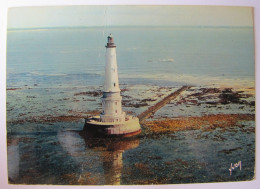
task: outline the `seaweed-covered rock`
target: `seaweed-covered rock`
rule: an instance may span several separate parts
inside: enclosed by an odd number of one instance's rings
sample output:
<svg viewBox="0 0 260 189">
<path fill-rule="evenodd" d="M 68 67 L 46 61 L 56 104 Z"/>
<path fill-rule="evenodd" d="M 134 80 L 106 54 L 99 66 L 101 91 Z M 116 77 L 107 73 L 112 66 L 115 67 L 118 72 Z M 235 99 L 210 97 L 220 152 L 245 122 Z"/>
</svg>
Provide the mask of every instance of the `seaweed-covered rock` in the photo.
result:
<svg viewBox="0 0 260 189">
<path fill-rule="evenodd" d="M 237 92 L 233 92 L 232 89 L 228 88 L 226 90 L 225 88 L 219 96 L 220 100 L 220 103 L 224 104 L 235 103 L 241 103 L 240 99 L 241 97 L 241 95 Z"/>
<path fill-rule="evenodd" d="M 75 93 L 74 96 L 84 95 L 89 96 L 95 96 L 93 97 L 101 96 L 102 93 L 101 90 L 96 90 L 98 91 L 89 91 L 85 92 Z"/>
</svg>

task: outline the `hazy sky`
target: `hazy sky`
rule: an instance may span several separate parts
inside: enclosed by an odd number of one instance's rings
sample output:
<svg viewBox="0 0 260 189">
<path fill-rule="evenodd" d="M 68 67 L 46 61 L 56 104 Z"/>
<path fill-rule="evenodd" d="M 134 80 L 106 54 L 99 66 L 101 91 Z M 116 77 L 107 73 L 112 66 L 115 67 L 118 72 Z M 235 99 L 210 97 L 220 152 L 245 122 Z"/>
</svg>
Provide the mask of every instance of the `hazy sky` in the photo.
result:
<svg viewBox="0 0 260 189">
<path fill-rule="evenodd" d="M 72 6 L 38 7 L 28 7 L 10 8 L 8 14 L 8 28 L 49 27 L 74 26 L 101 26 L 124 25 L 188 25 L 233 26 L 253 26 L 253 9 L 248 7 L 202 6 L 127 6 L 123 5 L 119 6 L 93 6 Z"/>
</svg>

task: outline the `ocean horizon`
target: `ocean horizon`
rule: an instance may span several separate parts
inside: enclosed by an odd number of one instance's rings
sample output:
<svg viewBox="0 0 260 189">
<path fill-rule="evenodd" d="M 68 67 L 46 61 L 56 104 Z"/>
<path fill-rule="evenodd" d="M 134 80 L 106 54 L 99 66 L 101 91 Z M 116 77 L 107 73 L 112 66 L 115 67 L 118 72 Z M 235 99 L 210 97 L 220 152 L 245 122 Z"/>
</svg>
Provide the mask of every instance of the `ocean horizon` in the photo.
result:
<svg viewBox="0 0 260 189">
<path fill-rule="evenodd" d="M 50 28 L 9 29 L 7 35 L 7 87 L 18 87 L 29 84 L 24 82 L 33 82 L 29 80 L 38 76 L 45 76 L 45 82 L 49 82 L 47 76 L 50 79 L 60 80 L 66 83 L 66 79 L 84 79 L 81 85 L 102 85 L 103 81 L 105 58 L 105 48 L 106 38 L 111 32 L 114 37 L 117 48 L 117 58 L 119 73 L 119 79 L 120 83 L 147 83 L 160 85 L 160 80 L 162 84 L 171 85 L 205 85 L 250 87 L 254 87 L 254 32 L 253 27 L 232 27 L 187 26 L 159 26 L 155 27 L 133 26 L 122 27 L 122 26 L 107 27 L 78 27 L 60 28 L 56 27 Z M 48 84 L 43 82 L 44 85 Z"/>
</svg>

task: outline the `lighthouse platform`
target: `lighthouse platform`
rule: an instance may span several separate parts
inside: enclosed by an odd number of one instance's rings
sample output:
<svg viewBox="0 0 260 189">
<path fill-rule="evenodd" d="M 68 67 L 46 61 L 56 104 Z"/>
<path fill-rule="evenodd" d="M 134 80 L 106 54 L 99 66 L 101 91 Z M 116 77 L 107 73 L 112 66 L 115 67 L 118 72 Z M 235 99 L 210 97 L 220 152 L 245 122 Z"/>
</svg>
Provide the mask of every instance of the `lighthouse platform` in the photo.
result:
<svg viewBox="0 0 260 189">
<path fill-rule="evenodd" d="M 139 123 L 139 119 L 137 117 L 127 116 L 126 116 L 124 121 L 118 122 L 102 122 L 100 116 L 94 116 L 85 119 L 85 123 L 83 131 L 90 132 L 94 133 L 99 136 L 117 136 L 128 137 L 136 135 L 140 133 L 141 133 L 141 128 Z"/>
</svg>

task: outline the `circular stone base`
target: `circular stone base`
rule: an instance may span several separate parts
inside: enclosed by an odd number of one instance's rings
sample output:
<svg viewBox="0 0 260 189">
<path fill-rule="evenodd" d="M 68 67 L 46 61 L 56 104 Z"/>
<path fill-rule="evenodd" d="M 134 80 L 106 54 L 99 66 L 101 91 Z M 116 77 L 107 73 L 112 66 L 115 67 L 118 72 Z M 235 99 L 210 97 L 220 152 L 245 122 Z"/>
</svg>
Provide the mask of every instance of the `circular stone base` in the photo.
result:
<svg viewBox="0 0 260 189">
<path fill-rule="evenodd" d="M 93 131 L 97 134 L 103 135 L 118 136 L 132 136 L 141 133 L 141 128 L 139 123 L 139 119 L 136 117 L 132 117 L 130 116 L 125 119 L 125 121 L 121 122 L 100 122 L 100 117 L 98 116 L 94 117 L 86 118 L 85 120 L 84 131 Z"/>
</svg>

